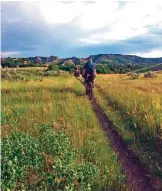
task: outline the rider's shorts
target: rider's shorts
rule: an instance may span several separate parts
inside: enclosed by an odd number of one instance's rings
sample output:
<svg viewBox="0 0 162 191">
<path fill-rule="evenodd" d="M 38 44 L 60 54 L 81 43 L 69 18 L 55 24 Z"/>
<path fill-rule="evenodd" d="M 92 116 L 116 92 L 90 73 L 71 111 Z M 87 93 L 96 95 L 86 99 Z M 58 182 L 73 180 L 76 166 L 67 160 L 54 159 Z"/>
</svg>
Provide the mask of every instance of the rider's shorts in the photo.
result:
<svg viewBox="0 0 162 191">
<path fill-rule="evenodd" d="M 91 80 L 92 81 L 93 81 L 95 77 L 94 78 L 94 73 L 92 74 L 87 74 L 84 76 L 85 82 L 84 80 L 84 84 L 89 83 L 87 82 Z"/>
</svg>

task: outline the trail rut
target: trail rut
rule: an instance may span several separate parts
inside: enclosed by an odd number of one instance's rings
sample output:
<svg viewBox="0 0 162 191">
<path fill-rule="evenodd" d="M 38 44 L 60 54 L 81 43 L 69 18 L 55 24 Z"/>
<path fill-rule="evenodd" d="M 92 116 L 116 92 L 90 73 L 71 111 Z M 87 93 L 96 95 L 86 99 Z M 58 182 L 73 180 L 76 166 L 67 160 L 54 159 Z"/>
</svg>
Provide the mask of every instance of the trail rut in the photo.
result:
<svg viewBox="0 0 162 191">
<path fill-rule="evenodd" d="M 103 111 L 100 106 L 95 97 L 94 97 L 92 101 L 91 102 L 93 109 L 100 123 L 100 124 L 104 131 L 109 141 L 112 148 L 117 154 L 119 163 L 121 164 L 121 167 L 124 174 L 125 174 L 127 183 L 132 186 L 133 191 L 162 191 L 162 188 L 155 188 L 154 182 L 150 172 L 148 166 L 143 164 L 142 163 L 139 158 L 131 148 L 127 145 L 123 139 L 118 133 L 116 130 L 117 129 L 114 125 L 113 123 Z M 79 78 L 78 80 L 83 84 L 83 83 Z"/>
<path fill-rule="evenodd" d="M 115 127 L 108 117 L 102 110 L 100 106 L 97 102 L 95 98 L 94 98 L 91 103 L 94 111 L 103 129 L 107 136 L 114 151 L 117 153 L 119 162 L 121 163 L 122 169 L 124 173 L 126 176 L 127 183 L 131 185 L 133 190 L 136 191 L 152 191 L 157 190 L 161 191 L 161 189 L 155 189 L 153 186 L 151 178 L 150 173 L 147 167 L 142 164 L 138 157 L 132 150 L 124 141 L 122 138 L 115 129 Z"/>
</svg>

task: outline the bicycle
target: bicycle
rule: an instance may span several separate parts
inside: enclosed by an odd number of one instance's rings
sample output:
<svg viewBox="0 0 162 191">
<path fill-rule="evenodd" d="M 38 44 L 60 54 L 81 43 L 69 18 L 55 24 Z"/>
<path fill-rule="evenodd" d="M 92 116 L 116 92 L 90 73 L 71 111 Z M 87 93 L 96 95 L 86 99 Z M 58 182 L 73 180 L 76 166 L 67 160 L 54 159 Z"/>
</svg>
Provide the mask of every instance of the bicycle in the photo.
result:
<svg viewBox="0 0 162 191">
<path fill-rule="evenodd" d="M 76 78 L 80 77 L 79 71 L 78 71 L 74 73 L 74 75 Z"/>
<path fill-rule="evenodd" d="M 91 100 L 93 99 L 93 95 L 94 81 L 94 77 L 92 75 L 88 75 L 87 78 L 87 87 L 86 92 L 89 97 L 90 101 Z"/>
</svg>

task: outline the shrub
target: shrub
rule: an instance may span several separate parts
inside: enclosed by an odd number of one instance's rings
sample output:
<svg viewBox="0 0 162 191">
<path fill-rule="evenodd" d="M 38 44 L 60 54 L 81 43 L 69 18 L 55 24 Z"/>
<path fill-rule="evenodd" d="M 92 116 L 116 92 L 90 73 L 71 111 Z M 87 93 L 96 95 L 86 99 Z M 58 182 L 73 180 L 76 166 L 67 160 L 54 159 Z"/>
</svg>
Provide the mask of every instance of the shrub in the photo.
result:
<svg viewBox="0 0 162 191">
<path fill-rule="evenodd" d="M 128 76 L 132 76 L 132 72 L 128 72 L 127 74 Z"/>
<path fill-rule="evenodd" d="M 43 67 L 48 67 L 48 64 L 43 64 Z"/>
<path fill-rule="evenodd" d="M 132 73 L 131 75 L 131 79 L 138 79 L 139 78 L 139 74 L 135 73 Z"/>
<path fill-rule="evenodd" d="M 21 70 L 11 69 L 13 70 L 9 69 L 11 70 L 5 69 L 7 70 L 2 70 L 1 75 L 2 79 L 8 80 L 21 81 L 37 80 L 43 77 L 43 73 L 42 71 L 28 70 Z"/>
<path fill-rule="evenodd" d="M 38 129 L 41 135 L 37 137 L 33 137 L 26 133 L 16 132 L 6 138 L 5 137 L 2 141 L 2 190 L 68 190 L 78 190 L 78 186 L 82 190 L 91 190 L 95 180 L 98 170 L 96 166 L 90 163 L 78 163 L 77 160 L 78 156 L 76 150 L 72 146 L 71 142 L 65 131 L 61 130 L 60 132 L 56 133 L 53 128 L 47 125 L 36 125 L 37 131 Z"/>
<path fill-rule="evenodd" d="M 49 70 L 58 71 L 59 71 L 59 69 L 58 65 L 54 64 L 50 64 L 48 67 Z"/>
<path fill-rule="evenodd" d="M 157 76 L 157 74 L 153 72 L 147 72 L 145 73 L 144 74 L 144 78 L 156 78 Z"/>
<path fill-rule="evenodd" d="M 59 76 L 60 74 L 60 72 L 58 71 L 49 70 L 45 72 L 44 71 L 44 76 Z"/>
</svg>

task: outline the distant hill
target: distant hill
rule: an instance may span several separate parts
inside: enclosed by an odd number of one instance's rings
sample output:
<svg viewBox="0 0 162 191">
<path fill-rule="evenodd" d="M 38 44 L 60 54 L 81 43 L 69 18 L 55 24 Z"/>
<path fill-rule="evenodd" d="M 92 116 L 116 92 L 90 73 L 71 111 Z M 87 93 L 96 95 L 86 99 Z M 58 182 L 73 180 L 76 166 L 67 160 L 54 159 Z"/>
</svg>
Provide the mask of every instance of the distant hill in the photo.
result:
<svg viewBox="0 0 162 191">
<path fill-rule="evenodd" d="M 94 61 L 98 66 L 99 64 L 104 65 L 125 65 L 136 66 L 138 65 L 143 67 L 144 66 L 148 67 L 149 66 L 157 64 L 162 63 L 162 57 L 160 58 L 143 58 L 138 56 L 132 55 L 113 54 L 98 54 L 96 55 L 91 55 L 93 59 L 93 63 Z M 60 65 L 78 65 L 83 64 L 86 62 L 86 58 L 79 58 L 75 57 L 67 58 L 60 58 L 56 56 L 45 57 L 37 56 L 36 57 L 20 58 L 2 58 L 1 60 L 3 64 L 6 60 L 20 62 L 23 64 L 24 64 L 32 62 L 34 64 L 55 63 L 56 63 Z"/>
<path fill-rule="evenodd" d="M 137 70 L 138 73 L 150 71 L 162 71 L 162 63 L 158 64 L 151 66 L 143 68 L 139 70 Z"/>
<path fill-rule="evenodd" d="M 97 64 L 107 64 L 111 63 L 118 64 L 144 64 L 151 65 L 155 64 L 162 63 L 162 57 L 160 58 L 143 58 L 138 56 L 132 55 L 113 54 L 112 54 L 99 54 L 95 55 L 91 55 L 93 59 L 93 61 Z M 29 57 L 28 59 L 32 61 L 35 61 L 39 63 L 56 62 L 61 62 L 59 63 L 64 65 L 68 64 L 76 64 L 76 65 L 85 63 L 86 62 L 86 58 L 79 58 L 75 57 L 67 58 L 63 59 L 55 56 L 45 57 L 38 56 L 36 57 Z"/>
<path fill-rule="evenodd" d="M 45 57 L 37 56 L 35 57 L 28 57 L 28 60 L 32 61 L 36 61 L 38 63 L 44 63 L 57 62 L 61 61 L 62 59 L 56 56 Z"/>
<path fill-rule="evenodd" d="M 143 58 L 138 56 L 132 55 L 113 54 L 99 54 L 97 55 L 92 55 L 93 61 L 96 63 L 105 64 L 109 63 L 124 64 L 146 64 L 150 65 L 155 64 L 162 63 L 162 57 L 160 58 Z"/>
</svg>

